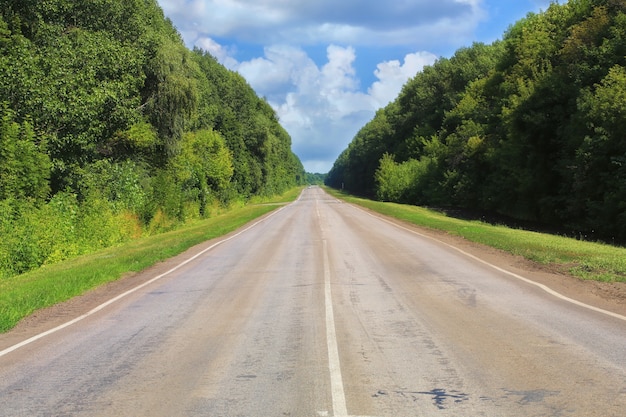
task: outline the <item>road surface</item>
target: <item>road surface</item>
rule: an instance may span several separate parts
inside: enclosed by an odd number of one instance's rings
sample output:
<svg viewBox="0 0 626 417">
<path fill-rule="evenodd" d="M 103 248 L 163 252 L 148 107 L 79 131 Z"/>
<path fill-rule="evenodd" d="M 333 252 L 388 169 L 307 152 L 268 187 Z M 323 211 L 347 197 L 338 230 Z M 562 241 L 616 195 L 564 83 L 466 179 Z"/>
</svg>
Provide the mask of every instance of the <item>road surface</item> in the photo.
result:
<svg viewBox="0 0 626 417">
<path fill-rule="evenodd" d="M 383 417 L 422 416 L 582 416 L 623 417 L 626 409 L 626 318 L 578 305 L 477 260 L 436 241 L 341 202 L 315 187 L 305 190 L 299 199 L 249 228 L 208 247 L 196 257 L 145 286 L 63 328 L 19 346 L 0 348 L 0 416 L 303 416 L 379 416 Z"/>
</svg>

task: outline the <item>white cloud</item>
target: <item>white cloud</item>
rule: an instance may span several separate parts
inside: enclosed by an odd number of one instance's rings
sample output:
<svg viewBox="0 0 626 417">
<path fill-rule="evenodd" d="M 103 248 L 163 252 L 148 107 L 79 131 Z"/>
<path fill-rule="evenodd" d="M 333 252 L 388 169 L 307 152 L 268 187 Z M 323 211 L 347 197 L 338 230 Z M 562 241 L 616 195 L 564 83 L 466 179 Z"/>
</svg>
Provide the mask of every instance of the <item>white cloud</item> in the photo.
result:
<svg viewBox="0 0 626 417">
<path fill-rule="evenodd" d="M 403 84 L 425 66 L 434 62 L 435 56 L 425 51 L 406 55 L 402 64 L 398 60 L 379 63 L 375 73 L 377 80 L 363 93 L 354 65 L 357 56 L 355 48 L 332 45 L 327 47 L 326 62 L 319 67 L 302 48 L 284 45 L 275 45 L 264 48 L 264 56 L 238 63 L 231 68 L 242 74 L 259 95 L 266 97 L 277 113 L 281 123 L 291 136 L 294 152 L 299 156 L 308 172 L 327 172 L 338 155 L 348 144 L 361 127 L 371 120 L 377 109 L 386 105 L 398 95 Z M 215 50 L 222 50 L 210 43 Z"/>
<path fill-rule="evenodd" d="M 383 107 L 397 97 L 403 85 L 420 71 L 427 65 L 431 65 L 436 61 L 437 56 L 429 52 L 417 52 L 405 56 L 403 65 L 397 60 L 383 62 L 378 64 L 375 74 L 379 81 L 374 82 L 367 92 Z"/>
<path fill-rule="evenodd" d="M 298 1 L 284 0 L 158 0 L 166 14 L 177 24 L 187 43 L 192 45 L 202 37 L 225 38 L 260 44 L 290 43 L 295 44 L 337 43 L 356 45 L 405 45 L 415 39 L 434 44 L 445 44 L 470 35 L 484 15 L 481 6 L 484 0 L 410 0 L 387 2 L 376 0 L 302 0 Z"/>
<path fill-rule="evenodd" d="M 353 64 L 356 57 L 354 48 L 331 45 L 327 49 L 327 62 L 320 68 L 302 49 L 289 46 L 274 46 L 265 48 L 264 57 L 242 62 L 236 68 L 259 94 L 265 96 L 276 111 L 283 127 L 291 134 L 294 152 L 300 156 L 306 169 L 327 171 L 338 154 L 352 138 L 358 129 L 373 116 L 377 103 L 368 95 L 359 91 L 359 84 Z"/>
<path fill-rule="evenodd" d="M 234 55 L 235 51 L 225 47 L 216 42 L 210 38 L 206 37 L 197 40 L 195 46 L 196 46 L 205 51 L 208 52 L 227 68 L 231 69 L 237 65 L 237 61 L 232 57 Z"/>
<path fill-rule="evenodd" d="M 306 53 L 299 48 L 281 45 L 276 45 L 264 48 L 264 56 L 240 63 L 237 67 L 238 72 L 242 74 L 255 89 L 260 94 L 266 96 L 270 100 L 278 94 L 283 96 L 292 89 L 292 85 L 297 84 L 300 77 L 306 77 L 310 72 L 318 70 L 313 61 L 308 57 Z"/>
</svg>

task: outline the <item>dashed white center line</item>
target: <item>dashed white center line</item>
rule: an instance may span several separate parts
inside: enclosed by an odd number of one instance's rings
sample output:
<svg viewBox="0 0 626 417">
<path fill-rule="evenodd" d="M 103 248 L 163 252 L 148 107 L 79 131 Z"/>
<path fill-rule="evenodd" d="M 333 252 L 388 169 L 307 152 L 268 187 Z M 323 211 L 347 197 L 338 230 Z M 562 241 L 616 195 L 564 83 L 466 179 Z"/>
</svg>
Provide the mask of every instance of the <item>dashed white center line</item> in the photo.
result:
<svg viewBox="0 0 626 417">
<path fill-rule="evenodd" d="M 333 417 L 375 417 L 373 416 L 349 416 L 347 409 L 343 381 L 340 364 L 332 299 L 331 280 L 331 274 L 328 250 L 327 241 L 324 237 L 322 238 L 323 246 L 324 270 L 325 302 L 326 322 L 326 332 L 329 366 L 331 385 L 331 392 L 333 411 Z M 317 216 L 321 221 L 321 217 L 318 204 L 319 200 L 316 200 L 316 210 Z M 322 411 L 318 411 L 318 416 L 328 416 L 328 412 Z M 322 228 L 322 237 L 324 232 Z"/>
<path fill-rule="evenodd" d="M 331 391 L 333 407 L 333 414 L 335 417 L 342 416 L 348 416 L 344 390 L 339 357 L 334 318 L 332 299 L 331 285 L 330 281 L 331 275 L 328 256 L 327 241 L 323 239 L 324 265 L 325 297 L 326 325 L 326 329 L 329 367 L 331 384 Z"/>
</svg>

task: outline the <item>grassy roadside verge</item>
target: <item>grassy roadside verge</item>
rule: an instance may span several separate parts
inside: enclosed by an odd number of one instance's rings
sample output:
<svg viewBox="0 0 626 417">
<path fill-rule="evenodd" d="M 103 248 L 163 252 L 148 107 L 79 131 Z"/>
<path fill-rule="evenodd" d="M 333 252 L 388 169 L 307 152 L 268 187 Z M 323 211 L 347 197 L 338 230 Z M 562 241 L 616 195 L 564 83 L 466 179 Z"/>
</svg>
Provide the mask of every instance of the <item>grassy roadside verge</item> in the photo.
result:
<svg viewBox="0 0 626 417">
<path fill-rule="evenodd" d="M 492 225 L 478 221 L 467 221 L 449 217 L 437 212 L 420 207 L 375 201 L 359 198 L 326 188 L 330 194 L 345 201 L 365 207 L 376 212 L 420 226 L 444 231 L 450 234 L 462 237 L 470 241 L 479 243 L 505 251 L 544 265 L 551 265 L 562 271 L 583 279 L 611 282 L 626 282 L 626 249 L 605 244 L 582 241 L 570 238 Z"/>
<path fill-rule="evenodd" d="M 123 245 L 106 249 L 92 254 L 83 256 L 57 264 L 46 266 L 36 270 L 0 281 L 0 332 L 5 332 L 13 327 L 23 318 L 38 310 L 72 298 L 100 285 L 116 280 L 130 272 L 136 272 L 176 255 L 201 242 L 224 235 L 265 214 L 276 209 L 280 204 L 295 200 L 301 191 L 298 187 L 281 196 L 270 200 L 255 200 L 253 204 L 231 209 L 220 215 L 186 225 L 174 231 L 135 240 Z"/>
</svg>

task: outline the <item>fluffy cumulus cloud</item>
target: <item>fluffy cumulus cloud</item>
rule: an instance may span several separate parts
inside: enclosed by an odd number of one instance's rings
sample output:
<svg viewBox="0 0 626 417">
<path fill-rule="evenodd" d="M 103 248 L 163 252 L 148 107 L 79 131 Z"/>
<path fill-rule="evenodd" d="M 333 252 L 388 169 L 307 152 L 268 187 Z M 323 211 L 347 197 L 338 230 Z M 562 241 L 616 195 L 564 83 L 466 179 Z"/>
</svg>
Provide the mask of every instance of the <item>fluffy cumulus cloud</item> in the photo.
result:
<svg viewBox="0 0 626 417">
<path fill-rule="evenodd" d="M 301 48 L 290 46 L 273 46 L 265 48 L 264 56 L 240 63 L 236 68 L 259 94 L 266 97 L 277 113 L 282 124 L 292 137 L 294 150 L 301 158 L 307 170 L 324 172 L 330 169 L 329 165 L 352 137 L 357 129 L 369 120 L 379 104 L 369 95 L 359 91 L 359 82 L 355 75 L 353 63 L 355 59 L 354 48 L 331 45 L 327 48 L 327 62 L 319 67 Z"/>
<path fill-rule="evenodd" d="M 423 52 L 408 54 L 402 64 L 398 61 L 381 62 L 375 72 L 376 80 L 364 93 L 356 76 L 354 64 L 356 57 L 355 48 L 330 45 L 327 49 L 326 62 L 319 67 L 301 48 L 290 46 L 274 46 L 265 48 L 264 56 L 240 63 L 235 67 L 259 94 L 266 97 L 279 116 L 281 123 L 292 136 L 294 150 L 301 158 L 307 171 L 324 172 L 329 170 L 332 163 L 361 127 L 371 119 L 377 109 L 383 107 L 397 96 L 404 83 L 422 69 L 424 65 L 432 64 L 436 59 L 435 55 Z"/>
<path fill-rule="evenodd" d="M 406 55 L 403 64 L 396 60 L 389 61 L 378 64 L 375 74 L 378 79 L 368 90 L 369 94 L 381 105 L 385 105 L 394 99 L 398 94 L 404 84 L 418 72 L 422 70 L 424 66 L 433 64 L 438 57 L 430 52 L 417 52 Z"/>
</svg>

